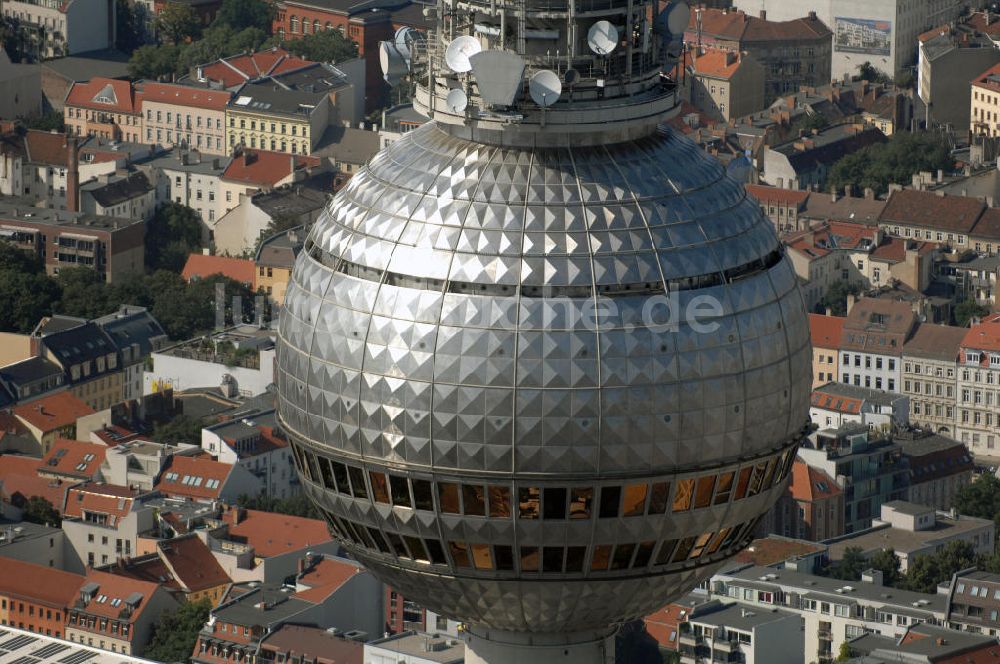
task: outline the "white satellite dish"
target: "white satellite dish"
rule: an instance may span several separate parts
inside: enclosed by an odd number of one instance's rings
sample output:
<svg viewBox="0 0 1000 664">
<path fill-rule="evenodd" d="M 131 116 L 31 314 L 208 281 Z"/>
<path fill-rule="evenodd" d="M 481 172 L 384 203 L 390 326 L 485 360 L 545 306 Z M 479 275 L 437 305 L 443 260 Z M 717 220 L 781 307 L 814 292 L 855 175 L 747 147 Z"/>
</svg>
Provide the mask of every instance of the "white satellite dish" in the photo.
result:
<svg viewBox="0 0 1000 664">
<path fill-rule="evenodd" d="M 445 56 L 446 63 L 451 70 L 457 73 L 462 73 L 469 72 L 472 68 L 469 57 L 478 53 L 482 50 L 480 42 L 474 37 L 467 35 L 463 35 L 458 37 L 451 42 L 447 48 Z"/>
<path fill-rule="evenodd" d="M 522 89 L 522 79 L 525 63 L 523 59 L 515 53 L 490 49 L 471 55 L 469 59 L 481 99 L 488 104 L 496 106 L 511 106 Z"/>
<path fill-rule="evenodd" d="M 410 27 L 405 26 L 398 29 L 394 36 L 394 41 L 398 49 L 406 55 L 409 61 L 412 54 L 413 45 L 417 42 L 424 41 L 424 36 L 420 32 Z"/>
<path fill-rule="evenodd" d="M 465 92 L 462 89 L 457 88 L 450 90 L 446 98 L 446 108 L 453 113 L 463 113 L 467 107 L 468 103 L 468 98 Z"/>
<path fill-rule="evenodd" d="M 665 29 L 672 35 L 683 35 L 687 29 L 690 21 L 691 12 L 690 7 L 685 0 L 673 0 L 661 15 Z"/>
<path fill-rule="evenodd" d="M 588 32 L 588 43 L 592 51 L 600 55 L 607 55 L 614 51 L 618 45 L 619 39 L 618 29 L 608 21 L 602 20 L 593 24 Z"/>
<path fill-rule="evenodd" d="M 384 78 L 390 85 L 394 86 L 409 72 L 409 64 L 408 60 L 400 51 L 394 42 L 384 41 L 379 44 L 379 59 Z"/>
<path fill-rule="evenodd" d="M 529 93 L 533 101 L 541 107 L 547 107 L 553 105 L 560 97 L 562 90 L 562 84 L 557 74 L 550 70 L 541 70 L 532 75 L 529 81 Z"/>
</svg>

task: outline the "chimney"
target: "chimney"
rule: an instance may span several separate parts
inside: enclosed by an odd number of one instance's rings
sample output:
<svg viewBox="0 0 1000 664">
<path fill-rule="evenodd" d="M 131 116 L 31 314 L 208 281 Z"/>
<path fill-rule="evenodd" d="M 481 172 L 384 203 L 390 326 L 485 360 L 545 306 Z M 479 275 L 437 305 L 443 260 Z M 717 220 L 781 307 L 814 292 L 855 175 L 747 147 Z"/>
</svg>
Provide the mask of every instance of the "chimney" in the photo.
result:
<svg viewBox="0 0 1000 664">
<path fill-rule="evenodd" d="M 847 295 L 847 308 L 846 313 L 849 314 L 855 304 L 856 304 L 857 298 L 852 292 Z"/>
<path fill-rule="evenodd" d="M 833 316 L 832 308 L 828 307 L 826 307 L 825 314 L 827 316 Z"/>
<path fill-rule="evenodd" d="M 296 170 L 296 159 L 295 155 L 290 155 L 290 174 L 294 174 Z"/>
<path fill-rule="evenodd" d="M 808 14 L 808 18 L 811 20 L 817 20 L 817 13 L 814 11 L 809 11 Z"/>
<path fill-rule="evenodd" d="M 76 137 L 71 137 L 68 142 L 69 154 L 68 158 L 67 181 L 66 187 L 67 193 L 67 200 L 66 207 L 68 211 L 75 212 L 79 211 L 79 158 L 78 141 Z"/>
<path fill-rule="evenodd" d="M 864 196 L 865 200 L 875 200 L 875 194 L 874 190 L 870 187 L 866 187 L 864 190 Z"/>
</svg>

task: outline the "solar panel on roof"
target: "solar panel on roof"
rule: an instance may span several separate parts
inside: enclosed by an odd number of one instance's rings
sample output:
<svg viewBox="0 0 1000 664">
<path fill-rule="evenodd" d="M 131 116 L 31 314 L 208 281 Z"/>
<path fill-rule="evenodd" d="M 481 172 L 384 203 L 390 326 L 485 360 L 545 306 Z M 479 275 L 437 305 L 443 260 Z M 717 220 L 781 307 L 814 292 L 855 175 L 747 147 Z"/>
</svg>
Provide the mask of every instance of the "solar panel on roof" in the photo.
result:
<svg viewBox="0 0 1000 664">
<path fill-rule="evenodd" d="M 47 659 L 56 655 L 70 648 L 70 646 L 57 643 L 52 643 L 32 653 L 33 656 L 40 659 Z"/>
<path fill-rule="evenodd" d="M 19 635 L 0 644 L 0 648 L 4 648 L 11 651 L 17 650 L 38 640 L 37 638 L 23 635 Z"/>
<path fill-rule="evenodd" d="M 80 664 L 89 659 L 96 657 L 96 653 L 88 651 L 75 651 L 59 660 L 58 660 L 60 664 Z"/>
<path fill-rule="evenodd" d="M 37 664 L 41 661 L 34 657 L 30 656 L 21 656 L 14 660 L 8 664 Z"/>
</svg>

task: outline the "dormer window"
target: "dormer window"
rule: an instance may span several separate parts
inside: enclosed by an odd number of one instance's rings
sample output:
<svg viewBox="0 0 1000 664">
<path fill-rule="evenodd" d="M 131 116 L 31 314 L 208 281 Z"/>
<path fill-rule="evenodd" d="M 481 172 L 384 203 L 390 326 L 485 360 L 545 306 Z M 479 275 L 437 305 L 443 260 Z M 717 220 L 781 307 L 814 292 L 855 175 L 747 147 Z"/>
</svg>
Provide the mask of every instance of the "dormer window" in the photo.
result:
<svg viewBox="0 0 1000 664">
<path fill-rule="evenodd" d="M 966 351 L 966 363 L 978 364 L 980 361 L 980 356 L 978 352 Z"/>
</svg>

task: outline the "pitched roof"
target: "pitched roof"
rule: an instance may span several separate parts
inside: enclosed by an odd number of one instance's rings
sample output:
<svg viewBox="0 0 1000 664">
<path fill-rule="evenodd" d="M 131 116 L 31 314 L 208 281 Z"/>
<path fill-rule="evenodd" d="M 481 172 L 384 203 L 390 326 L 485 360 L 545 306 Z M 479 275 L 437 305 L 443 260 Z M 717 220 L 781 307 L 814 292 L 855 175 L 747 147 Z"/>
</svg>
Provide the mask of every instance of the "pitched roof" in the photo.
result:
<svg viewBox="0 0 1000 664">
<path fill-rule="evenodd" d="M 42 462 L 39 458 L 16 455 L 6 454 L 0 456 L 0 498 L 9 502 L 19 496 L 25 500 L 33 496 L 39 496 L 49 501 L 58 512 L 62 510 L 65 492 L 68 485 L 61 480 L 40 477 L 37 469 Z"/>
<path fill-rule="evenodd" d="M 320 165 L 321 161 L 318 157 L 302 155 L 290 155 L 286 153 L 249 149 L 244 148 L 242 154 L 234 156 L 223 174 L 223 179 L 265 188 L 274 186 L 291 175 L 296 170 L 308 167 L 315 167 Z"/>
<path fill-rule="evenodd" d="M 3 561 L 3 572 L 0 576 L 0 594 L 24 600 L 28 600 L 54 608 L 65 609 L 72 606 L 77 593 L 84 582 L 84 576 L 32 563 L 5 557 Z"/>
<path fill-rule="evenodd" d="M 187 281 L 206 278 L 216 274 L 220 274 L 245 284 L 253 284 L 256 268 L 255 264 L 252 260 L 192 253 L 185 264 L 181 276 Z"/>
<path fill-rule="evenodd" d="M 69 168 L 71 151 L 66 134 L 56 133 L 37 130 L 28 130 L 23 137 L 25 155 L 29 162 Z"/>
<path fill-rule="evenodd" d="M 692 59 L 690 68 L 695 74 L 720 79 L 729 79 L 739 70 L 742 64 L 742 59 L 739 54 L 719 49 L 706 49 L 703 53 Z"/>
<path fill-rule="evenodd" d="M 985 210 L 971 233 L 974 237 L 990 240 L 1000 240 L 1000 209 L 990 207 Z"/>
<path fill-rule="evenodd" d="M 931 192 L 904 189 L 893 193 L 878 220 L 882 223 L 896 223 L 958 233 L 970 233 L 986 209 L 985 203 L 974 198 L 958 196 L 944 196 Z"/>
<path fill-rule="evenodd" d="M 88 182 L 81 186 L 81 190 L 88 192 L 99 205 L 106 208 L 121 204 L 152 191 L 154 188 L 144 173 L 140 171 L 106 182 L 96 180 Z"/>
<path fill-rule="evenodd" d="M 317 661 L 326 664 L 361 664 L 364 660 L 364 645 L 357 641 L 340 636 L 320 627 L 285 623 L 268 633 L 260 643 L 261 650 L 291 654 L 289 659 L 296 659 Z"/>
<path fill-rule="evenodd" d="M 774 535 L 770 535 L 766 537 L 753 540 L 749 546 L 734 557 L 733 561 L 742 564 L 749 563 L 760 566 L 769 566 L 800 556 L 819 553 L 827 550 L 824 545 L 806 541 L 786 538 Z"/>
<path fill-rule="evenodd" d="M 131 82 L 101 77 L 96 77 L 86 82 L 77 82 L 72 85 L 65 101 L 65 106 L 89 108 L 97 110 L 135 114 L 141 112 L 141 96 L 135 95 Z"/>
<path fill-rule="evenodd" d="M 819 39 L 831 35 L 830 29 L 813 14 L 801 18 L 785 21 L 771 21 L 746 14 L 742 11 L 715 9 L 708 8 L 699 12 L 701 20 L 701 34 L 721 37 L 731 40 L 737 40 L 741 42 L 780 41 L 810 39 Z M 699 29 L 698 16 L 692 12 L 688 27 L 689 32 L 694 33 Z"/>
<path fill-rule="evenodd" d="M 63 516 L 70 518 L 83 518 L 85 512 L 102 514 L 107 516 L 109 525 L 116 528 L 119 521 L 131 512 L 134 500 L 137 492 L 127 487 L 115 485 L 89 483 L 69 489 Z"/>
<path fill-rule="evenodd" d="M 231 92 L 224 90 L 218 90 L 147 81 L 142 81 L 136 85 L 143 102 L 155 102 L 211 110 L 224 111 L 232 96 Z"/>
<path fill-rule="evenodd" d="M 229 529 L 230 535 L 242 537 L 255 549 L 256 555 L 263 557 L 270 557 L 302 549 L 332 540 L 324 521 L 254 510 L 246 510 L 244 518 L 237 525 L 231 525 Z"/>
<path fill-rule="evenodd" d="M 988 317 L 979 324 L 973 326 L 966 331 L 961 343 L 961 347 L 971 349 L 985 351 L 1000 352 L 1000 315 L 995 314 Z M 985 363 L 989 363 L 989 358 L 984 356 L 981 360 Z M 959 361 L 964 362 L 965 358 L 960 356 Z"/>
<path fill-rule="evenodd" d="M 118 575 L 90 568 L 87 573 L 84 587 L 89 584 L 96 584 L 97 588 L 83 607 L 77 607 L 88 614 L 132 622 L 139 618 L 153 595 L 159 588 L 158 584 Z M 123 615 L 123 611 L 130 600 L 135 600 L 136 606 L 130 615 Z"/>
<path fill-rule="evenodd" d="M 55 441 L 39 468 L 40 472 L 64 475 L 80 479 L 92 480 L 96 478 L 106 457 L 107 446 L 103 445 L 60 438 Z"/>
<path fill-rule="evenodd" d="M 878 247 L 871 254 L 870 258 L 892 263 L 899 263 L 905 261 L 907 251 L 915 251 L 919 255 L 927 255 L 939 247 L 936 243 L 919 241 L 891 236 L 886 236 Z"/>
<path fill-rule="evenodd" d="M 235 55 L 200 67 L 202 78 L 221 82 L 224 87 L 229 88 L 237 86 L 247 81 L 267 75 L 285 73 L 314 63 L 292 54 L 284 49 L 275 47 L 268 50 L 246 54 Z"/>
<path fill-rule="evenodd" d="M 194 534 L 157 543 L 158 554 L 172 575 L 187 592 L 197 592 L 232 582 L 206 544 Z"/>
<path fill-rule="evenodd" d="M 296 582 L 298 586 L 305 586 L 307 589 L 296 592 L 294 596 L 305 600 L 320 603 L 335 592 L 354 576 L 365 571 L 359 566 L 327 557 L 323 557 L 319 562 L 310 566 L 299 576 Z"/>
<path fill-rule="evenodd" d="M 794 190 L 764 185 L 748 184 L 744 187 L 756 200 L 762 203 L 775 203 L 785 205 L 793 205 L 797 207 L 803 205 L 809 197 L 809 191 Z"/>
<path fill-rule="evenodd" d="M 972 86 L 996 92 L 1000 92 L 1000 67 L 1000 63 L 994 65 L 972 80 Z"/>
<path fill-rule="evenodd" d="M 96 412 L 80 399 L 68 391 L 62 391 L 15 407 L 12 412 L 22 420 L 43 432 L 48 432 L 75 424 L 78 418 L 92 414 Z"/>
<path fill-rule="evenodd" d="M 841 337 L 844 323 L 847 318 L 841 317 L 810 313 L 808 314 L 812 345 L 816 347 L 828 349 L 839 349 L 841 342 Z"/>
<path fill-rule="evenodd" d="M 814 390 L 811 395 L 811 405 L 817 408 L 847 414 L 860 414 L 864 400 L 859 398 L 828 394 Z"/>
<path fill-rule="evenodd" d="M 814 501 L 834 497 L 842 493 L 842 490 L 830 476 L 823 470 L 810 466 L 804 462 L 797 460 L 793 463 L 792 480 L 788 489 L 794 499 L 801 501 Z"/>
<path fill-rule="evenodd" d="M 222 490 L 234 466 L 213 460 L 208 457 L 191 457 L 174 455 L 164 467 L 155 488 L 166 495 L 174 497 L 182 497 L 197 500 L 216 500 L 220 498 Z"/>
<path fill-rule="evenodd" d="M 904 345 L 904 355 L 950 362 L 956 361 L 960 348 L 968 330 L 960 327 L 922 323 L 918 327 L 911 338 Z"/>
<path fill-rule="evenodd" d="M 847 316 L 844 325 L 841 348 L 890 355 L 901 355 L 903 347 L 916 323 L 916 317 L 910 305 L 906 302 L 877 298 L 863 298 L 854 304 Z"/>
</svg>

